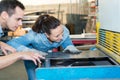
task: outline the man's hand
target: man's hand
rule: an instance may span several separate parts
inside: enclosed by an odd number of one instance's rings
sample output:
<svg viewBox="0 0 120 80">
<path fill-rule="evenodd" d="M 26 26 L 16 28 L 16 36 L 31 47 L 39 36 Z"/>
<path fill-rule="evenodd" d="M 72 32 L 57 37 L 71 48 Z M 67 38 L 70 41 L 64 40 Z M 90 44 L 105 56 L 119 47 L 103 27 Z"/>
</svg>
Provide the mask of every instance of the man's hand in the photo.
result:
<svg viewBox="0 0 120 80">
<path fill-rule="evenodd" d="M 5 56 L 1 56 L 0 59 L 0 69 L 4 68 L 10 65 L 19 60 L 30 60 L 34 62 L 36 66 L 37 65 L 40 65 L 37 63 L 41 63 L 40 59 L 44 59 L 45 58 L 40 55 L 40 54 L 28 51 L 29 52 L 16 52 Z"/>
<path fill-rule="evenodd" d="M 16 53 L 21 55 L 21 59 L 24 60 L 32 60 L 37 66 L 37 62 L 41 63 L 40 59 L 45 59 L 45 57 L 44 57 L 38 53 L 32 52 L 18 52 L 20 53 Z"/>
<path fill-rule="evenodd" d="M 4 55 L 7 55 L 8 53 L 8 51 L 12 53 L 16 52 L 16 49 L 3 42 L 0 41 L 0 47 Z"/>
<path fill-rule="evenodd" d="M 48 53 L 37 50 L 32 48 L 33 49 L 27 48 L 22 51 L 30 51 L 35 53 L 39 53 L 40 55 L 44 56 L 48 55 Z"/>
</svg>

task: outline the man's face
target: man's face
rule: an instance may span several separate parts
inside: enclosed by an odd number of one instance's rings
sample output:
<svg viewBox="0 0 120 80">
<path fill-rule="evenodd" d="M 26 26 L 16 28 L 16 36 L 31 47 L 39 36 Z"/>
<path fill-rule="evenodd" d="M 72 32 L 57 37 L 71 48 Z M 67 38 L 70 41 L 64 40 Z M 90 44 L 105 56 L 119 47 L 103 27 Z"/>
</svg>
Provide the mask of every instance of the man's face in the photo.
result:
<svg viewBox="0 0 120 80">
<path fill-rule="evenodd" d="M 62 40 L 63 36 L 63 28 L 60 24 L 60 26 L 56 26 L 58 27 L 54 29 L 51 29 L 51 34 L 46 36 L 49 38 L 48 39 L 53 42 L 55 41 L 56 42 L 60 42 Z"/>
<path fill-rule="evenodd" d="M 8 16 L 8 18 L 6 20 L 6 25 L 9 30 L 14 31 L 20 26 L 22 25 L 22 21 L 24 14 L 24 12 L 21 8 L 17 7 L 16 6 L 15 13 L 10 16 Z"/>
</svg>

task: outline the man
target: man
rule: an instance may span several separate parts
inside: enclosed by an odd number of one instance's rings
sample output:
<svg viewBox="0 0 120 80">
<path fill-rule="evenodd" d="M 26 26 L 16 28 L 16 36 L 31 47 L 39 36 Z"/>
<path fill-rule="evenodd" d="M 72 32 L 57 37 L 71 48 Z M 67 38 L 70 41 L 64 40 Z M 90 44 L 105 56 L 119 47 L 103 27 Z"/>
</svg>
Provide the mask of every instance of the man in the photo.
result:
<svg viewBox="0 0 120 80">
<path fill-rule="evenodd" d="M 2 0 L 0 3 L 0 38 L 3 34 L 3 29 L 8 29 L 12 31 L 15 31 L 18 27 L 22 25 L 22 19 L 24 15 L 24 10 L 25 8 L 23 4 L 16 0 Z M 0 69 L 4 68 L 12 64 L 18 60 L 32 60 L 37 66 L 37 62 L 40 62 L 40 58 L 45 58 L 43 57 L 37 53 L 29 52 L 28 51 L 24 52 L 16 52 L 16 50 L 10 46 L 5 43 L 0 41 L 0 48 L 5 56 L 0 56 Z M 11 53 L 13 53 L 8 55 L 8 52 Z"/>
</svg>

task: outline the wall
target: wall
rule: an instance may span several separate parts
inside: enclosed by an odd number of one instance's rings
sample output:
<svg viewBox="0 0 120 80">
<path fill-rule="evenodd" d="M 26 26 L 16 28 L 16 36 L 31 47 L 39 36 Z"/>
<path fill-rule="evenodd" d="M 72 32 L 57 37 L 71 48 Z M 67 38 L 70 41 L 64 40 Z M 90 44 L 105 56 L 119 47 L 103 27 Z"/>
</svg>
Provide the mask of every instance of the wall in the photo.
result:
<svg viewBox="0 0 120 80">
<path fill-rule="evenodd" d="M 120 7 L 119 3 L 120 5 L 120 0 L 110 0 L 112 1 L 106 0 L 99 0 L 99 17 L 101 28 L 104 29 L 114 31 L 120 32 L 120 27 L 119 29 L 120 25 Z"/>
</svg>

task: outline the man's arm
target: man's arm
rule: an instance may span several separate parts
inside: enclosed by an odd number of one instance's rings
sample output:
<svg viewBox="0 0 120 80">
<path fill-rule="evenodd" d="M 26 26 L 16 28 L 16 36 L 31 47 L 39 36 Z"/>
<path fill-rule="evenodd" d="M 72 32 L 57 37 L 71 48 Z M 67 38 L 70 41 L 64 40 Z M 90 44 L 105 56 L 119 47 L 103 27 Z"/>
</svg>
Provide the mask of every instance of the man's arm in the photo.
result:
<svg viewBox="0 0 120 80">
<path fill-rule="evenodd" d="M 37 62 L 41 63 L 40 58 L 44 59 L 45 58 L 40 55 L 41 54 L 30 52 L 17 52 L 19 53 L 15 53 L 4 56 L 0 56 L 0 69 L 4 68 L 14 63 L 19 60 L 32 60 L 37 66 Z"/>
</svg>

